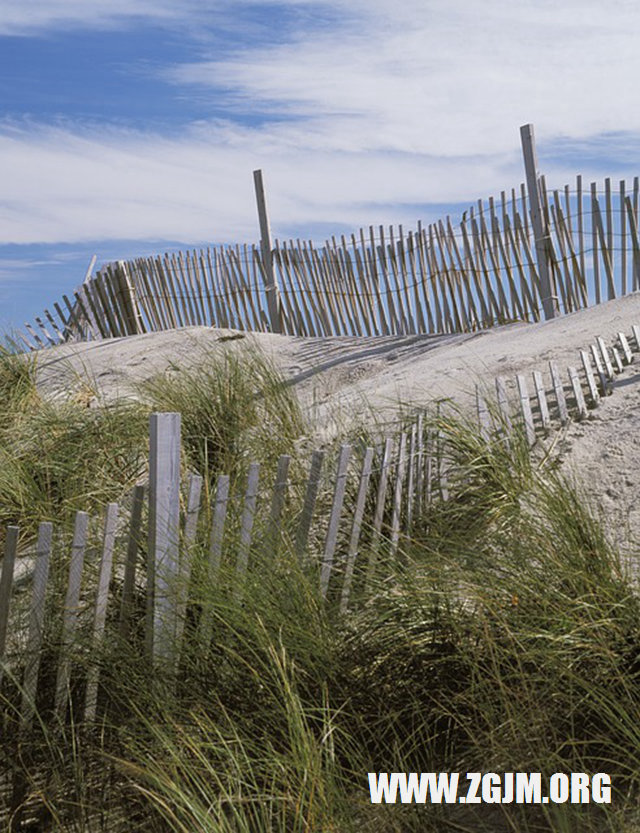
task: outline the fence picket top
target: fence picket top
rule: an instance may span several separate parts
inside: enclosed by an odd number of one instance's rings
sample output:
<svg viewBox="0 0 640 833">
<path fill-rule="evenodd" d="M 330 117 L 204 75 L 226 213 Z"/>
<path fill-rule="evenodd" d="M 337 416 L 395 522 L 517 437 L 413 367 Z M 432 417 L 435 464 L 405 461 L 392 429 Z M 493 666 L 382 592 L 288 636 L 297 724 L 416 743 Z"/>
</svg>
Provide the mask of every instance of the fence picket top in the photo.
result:
<svg viewBox="0 0 640 833">
<path fill-rule="evenodd" d="M 259 484 L 260 463 L 254 462 L 250 464 L 249 469 L 242 516 L 241 520 L 240 541 L 238 552 L 236 571 L 239 580 L 238 582 L 236 595 L 240 594 L 240 586 L 247 572 L 252 538 L 252 534 L 255 518 Z"/>
<path fill-rule="evenodd" d="M 587 417 L 587 408 L 579 377 L 578 372 L 574 367 L 568 367 L 568 373 L 576 404 L 579 419 L 583 419 Z"/>
<path fill-rule="evenodd" d="M 6 529 L 6 534 L 4 554 L 0 576 L 0 684 L 3 676 L 3 662 L 5 654 L 7 629 L 8 629 L 11 596 L 14 576 L 14 569 L 19 537 L 19 526 L 9 525 Z"/>
<path fill-rule="evenodd" d="M 619 332 L 617 335 L 623 354 L 625 364 L 630 364 L 633 360 L 633 356 L 626 336 L 624 332 Z"/>
<path fill-rule="evenodd" d="M 109 503 L 106 510 L 104 523 L 102 555 L 100 565 L 94 615 L 93 632 L 93 649 L 97 650 L 102 642 L 106 623 L 109 585 L 112 572 L 116 532 L 119 508 L 117 503 Z M 84 719 L 85 723 L 91 723 L 96 717 L 99 676 L 99 664 L 92 664 L 88 670 L 85 696 Z"/>
<path fill-rule="evenodd" d="M 600 383 L 601 391 L 602 396 L 606 396 L 609 391 L 608 379 L 602 362 L 600 353 L 597 344 L 591 344 L 590 349 L 591 353 L 596 369 Z"/>
<path fill-rule="evenodd" d="M 623 363 L 619 352 L 616 346 L 611 347 L 613 359 L 614 368 L 616 373 L 621 373 L 623 369 Z"/>
<path fill-rule="evenodd" d="M 545 388 L 543 377 L 540 371 L 534 370 L 532 374 L 533 375 L 534 385 L 539 406 L 541 422 L 544 430 L 549 431 L 551 427 L 551 423 Z"/>
<path fill-rule="evenodd" d="M 122 637 L 126 637 L 128 632 L 133 612 L 133 596 L 135 585 L 135 577 L 138 555 L 142 541 L 142 516 L 146 487 L 141 484 L 134 486 L 129 527 L 129 531 L 123 581 L 120 615 L 120 633 Z"/>
<path fill-rule="evenodd" d="M 607 376 L 610 382 L 614 377 L 614 373 L 610 357 L 604 340 L 601 336 L 597 336 L 596 341 L 603 361 Z"/>
<path fill-rule="evenodd" d="M 26 661 L 23 680 L 21 714 L 22 727 L 27 728 L 31 723 L 35 710 L 35 701 L 41 656 L 41 648 L 44 636 L 44 624 L 46 592 L 49 573 L 53 531 L 53 526 L 51 522 L 40 522 L 38 530 L 38 536 L 36 546 L 36 558 L 34 571 L 27 640 Z"/>
<path fill-rule="evenodd" d="M 591 399 L 594 406 L 597 406 L 600 400 L 600 396 L 597 389 L 590 358 L 587 352 L 581 349 L 580 354 Z"/>
<path fill-rule="evenodd" d="M 306 486 L 303 506 L 298 525 L 295 542 L 295 549 L 299 562 L 303 557 L 306 549 L 319 487 L 321 474 L 325 453 L 323 450 L 314 450 L 312 457 L 309 475 Z"/>
<path fill-rule="evenodd" d="M 560 420 L 563 425 L 568 421 L 569 417 L 564 389 L 557 364 L 550 360 L 549 365 L 550 373 L 554 390 Z"/>
<path fill-rule="evenodd" d="M 391 551 L 392 555 L 396 553 L 399 544 L 402 503 L 402 495 L 404 484 L 406 465 L 407 435 L 404 431 L 400 436 L 396 473 L 391 526 Z"/>
<path fill-rule="evenodd" d="M 347 610 L 354 571 L 363 519 L 368 487 L 372 470 L 374 451 L 373 447 L 367 447 L 365 451 L 354 512 L 353 520 L 341 597 L 340 602 L 340 612 L 343 613 Z"/>
<path fill-rule="evenodd" d="M 82 577 L 89 524 L 89 513 L 78 511 L 75 516 L 68 581 L 63 613 L 63 622 L 61 655 L 59 661 L 54 702 L 54 711 L 59 716 L 62 712 L 69 682 L 70 657 L 68 655 L 76 628 L 78 618 Z"/>
<path fill-rule="evenodd" d="M 525 435 L 530 446 L 535 443 L 535 429 L 534 425 L 530 399 L 525 377 L 518 373 L 516 380 L 519 393 L 520 403 L 525 429 Z"/>
<path fill-rule="evenodd" d="M 340 520 L 347 483 L 347 471 L 352 449 L 350 445 L 346 444 L 341 446 L 338 461 L 332 506 L 330 516 L 321 568 L 320 587 L 322 596 L 326 597 L 332 570 Z"/>
</svg>

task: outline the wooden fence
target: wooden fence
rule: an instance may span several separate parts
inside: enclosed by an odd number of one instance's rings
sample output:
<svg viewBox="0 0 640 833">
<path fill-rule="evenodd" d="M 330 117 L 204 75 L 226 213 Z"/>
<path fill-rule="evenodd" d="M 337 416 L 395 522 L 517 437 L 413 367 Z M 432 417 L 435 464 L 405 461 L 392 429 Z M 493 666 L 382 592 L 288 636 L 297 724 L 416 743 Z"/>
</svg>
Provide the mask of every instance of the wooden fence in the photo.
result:
<svg viewBox="0 0 640 833">
<path fill-rule="evenodd" d="M 455 333 L 471 331 L 510 321 L 534 321 L 581 309 L 640 289 L 639 180 L 584 184 L 581 176 L 561 189 L 549 189 L 544 176 L 538 176 L 531 125 L 521 128 L 527 183 L 471 206 L 456 224 L 449 218 L 417 228 L 370 226 L 348 236 L 333 237 L 318 246 L 305 240 L 271 241 L 261 171 L 255 174 L 262 239 L 260 245 L 224 246 L 113 262 L 89 277 L 72 295 L 56 303 L 15 338 L 31 350 L 77 339 L 102 339 L 197 325 L 315 337 L 342 335 L 372 336 L 420 333 Z"/>
<path fill-rule="evenodd" d="M 258 462 L 250 464 L 242 490 L 233 493 L 228 475 L 217 476 L 207 514 L 202 512 L 203 478 L 192 473 L 180 492 L 180 414 L 152 414 L 150 424 L 149 482 L 136 486 L 123 507 L 113 502 L 106 507 L 97 539 L 95 533 L 96 520 L 78 511 L 70 539 L 58 534 L 50 522 L 40 524 L 34 551 L 29 595 L 24 593 L 25 578 L 16 579 L 20 530 L 14 526 L 7 527 L 0 579 L 0 731 L 10 728 L 19 739 L 31 730 L 35 717 L 54 726 L 67 720 L 73 703 L 74 720 L 89 728 L 108 705 L 107 692 L 100 687 L 100 660 L 106 646 L 132 640 L 134 631 L 140 633 L 139 649 L 162 675 L 177 667 L 187 634 L 209 644 L 215 638 L 213 613 L 190 595 L 193 555 L 198 534 L 208 582 L 214 586 L 223 569 L 234 576 L 231 591 L 239 600 L 249 573 L 270 568 L 258 558 L 268 553 L 271 562 L 285 542 L 317 582 L 322 600 L 339 616 L 366 597 L 370 580 L 402 552 L 404 542 L 418 531 L 425 534 L 425 519 L 435 503 L 449 500 L 456 488 L 455 456 L 425 412 L 418 412 L 410 423 L 370 447 L 359 450 L 343 444 L 334 460 L 321 448 L 312 453 L 304 478 L 292 479 L 290 456 L 280 457 L 274 479 L 265 483 Z M 640 326 L 633 326 L 631 334 L 619 333 L 612 347 L 599 337 L 580 356 L 580 368 L 568 367 L 564 376 L 552 361 L 548 371 L 495 380 L 495 393 L 477 388 L 477 424 L 481 436 L 509 441 L 510 432 L 518 426 L 530 444 L 572 419 L 583 419 L 612 389 L 613 380 L 640 351 Z M 13 811 L 21 802 L 28 808 L 27 794 L 13 786 Z M 0 809 L 8 775 L 0 765 Z M 47 685 L 42 687 L 42 657 L 47 657 Z M 10 800 L 0 818 L 6 828 Z M 28 820 L 28 810 L 14 817 Z M 203 514 L 211 520 L 203 530 Z"/>
</svg>

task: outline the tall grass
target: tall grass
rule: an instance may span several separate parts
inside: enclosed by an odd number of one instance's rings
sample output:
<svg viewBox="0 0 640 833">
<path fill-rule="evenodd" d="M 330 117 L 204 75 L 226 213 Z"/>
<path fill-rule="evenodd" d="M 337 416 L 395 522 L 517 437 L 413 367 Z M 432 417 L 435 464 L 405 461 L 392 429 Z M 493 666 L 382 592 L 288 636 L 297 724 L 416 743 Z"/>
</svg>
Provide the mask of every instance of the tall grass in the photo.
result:
<svg viewBox="0 0 640 833">
<path fill-rule="evenodd" d="M 375 545 L 378 565 L 370 582 L 364 569 L 356 574 L 352 609 L 345 617 L 319 597 L 317 562 L 300 565 L 286 536 L 276 557 L 268 538 L 257 536 L 248 576 L 239 591 L 235 571 L 238 541 L 231 537 L 216 581 L 206 579 L 206 530 L 194 548 L 195 561 L 182 660 L 175 673 L 160 680 L 141 655 L 142 632 L 135 632 L 126 644 L 112 637 L 101 655 L 104 717 L 93 733 L 80 733 L 70 724 L 51 729 L 43 700 L 40 743 L 31 749 L 30 772 L 49 770 L 43 793 L 51 830 L 235 833 L 350 833 L 407 833 L 472 830 L 632 832 L 637 821 L 640 693 L 640 602 L 616 554 L 573 483 L 566 481 L 549 454 L 531 455 L 522 437 L 497 433 L 487 442 L 459 414 L 437 416 L 424 430 L 442 434 L 451 463 L 448 501 L 438 499 L 418 513 L 395 558 L 365 529 L 358 563 L 366 566 Z M 146 406 L 183 412 L 186 466 L 199 468 L 210 479 L 223 468 L 239 477 L 249 456 L 274 461 L 280 453 L 297 451 L 308 431 L 289 392 L 268 366 L 246 357 L 227 357 L 190 372 L 156 380 L 145 387 Z M 472 771 L 609 772 L 614 784 L 614 804 L 605 806 L 386 807 L 369 804 L 367 771 Z M 42 404 L 18 410 L 27 421 L 51 418 Z M 74 662 L 81 681 L 83 662 L 96 660 L 80 649 Z M 375 439 L 364 431 L 349 438 L 359 448 Z M 199 626 L 204 611 L 212 620 L 205 640 Z M 86 786 L 93 779 L 108 787 L 89 796 Z M 69 457 L 81 437 L 60 446 Z"/>
</svg>

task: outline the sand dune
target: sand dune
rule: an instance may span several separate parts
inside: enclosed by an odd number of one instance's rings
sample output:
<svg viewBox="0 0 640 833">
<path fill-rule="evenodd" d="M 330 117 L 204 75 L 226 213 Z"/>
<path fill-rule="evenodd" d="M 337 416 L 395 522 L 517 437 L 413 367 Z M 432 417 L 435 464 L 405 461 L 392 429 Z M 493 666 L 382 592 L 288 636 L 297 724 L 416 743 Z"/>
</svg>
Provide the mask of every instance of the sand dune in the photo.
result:
<svg viewBox="0 0 640 833">
<path fill-rule="evenodd" d="M 393 416 L 399 401 L 423 406 L 438 399 L 452 399 L 462 407 L 471 407 L 476 383 L 492 386 L 496 375 L 512 379 L 516 374 L 538 369 L 548 378 L 548 360 L 555 361 L 564 374 L 568 365 L 580 367 L 579 352 L 601 336 L 611 345 L 619 331 L 631 338 L 631 325 L 640 324 L 640 292 L 628 296 L 548 322 L 511 325 L 477 333 L 452 336 L 420 336 L 312 339 L 268 334 L 240 334 L 232 331 L 199 327 L 98 342 L 66 345 L 43 351 L 38 357 L 38 382 L 42 391 L 52 396 L 65 394 L 79 386 L 82 376 L 88 375 L 105 398 L 131 394 L 131 383 L 161 372 L 173 373 L 201 360 L 203 350 L 229 351 L 253 344 L 270 356 L 296 390 L 316 426 L 326 432 L 370 406 L 383 418 Z M 640 540 L 640 506 L 636 498 L 640 482 L 640 355 L 613 381 L 613 394 L 605 399 L 584 423 L 571 423 L 555 441 L 566 470 L 579 478 L 597 510 L 601 512 L 613 537 L 632 553 L 635 545 L 627 539 Z"/>
</svg>

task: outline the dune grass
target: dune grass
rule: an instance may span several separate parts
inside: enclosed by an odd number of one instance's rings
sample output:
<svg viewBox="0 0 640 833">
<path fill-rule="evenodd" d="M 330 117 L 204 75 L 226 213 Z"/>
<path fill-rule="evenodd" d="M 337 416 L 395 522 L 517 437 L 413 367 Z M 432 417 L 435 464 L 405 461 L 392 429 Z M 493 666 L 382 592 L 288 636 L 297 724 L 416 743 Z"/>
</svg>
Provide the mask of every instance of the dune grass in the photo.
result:
<svg viewBox="0 0 640 833">
<path fill-rule="evenodd" d="M 207 833 L 427 833 L 439 831 L 522 831 L 526 833 L 632 833 L 637 830 L 640 741 L 640 601 L 615 552 L 575 486 L 565 479 L 549 454 L 530 454 L 521 436 L 495 434 L 488 442 L 461 415 L 447 414 L 424 424 L 425 437 L 440 434 L 450 461 L 449 500 L 435 500 L 416 516 L 394 559 L 387 540 L 378 541 L 365 529 L 349 614 L 339 615 L 333 595 L 325 605 L 318 591 L 318 563 L 300 564 L 286 535 L 276 558 L 270 541 L 259 536 L 242 592 L 234 592 L 237 541 L 231 539 L 219 576 L 211 584 L 202 565 L 208 552 L 205 530 L 195 546 L 193 601 L 185 622 L 186 647 L 176 673 L 157 680 L 141 655 L 141 632 L 122 643 L 113 636 L 102 656 L 102 682 L 110 704 L 100 725 L 88 734 L 69 723 L 55 727 L 47 719 L 47 697 L 42 696 L 41 724 L 23 760 L 25 778 L 46 771 L 42 830 Z M 273 462 L 281 452 L 297 455 L 306 430 L 295 403 L 269 367 L 236 364 L 231 358 L 146 386 L 146 407 L 181 410 L 185 427 L 185 468 L 198 467 L 211 478 L 224 466 L 241 474 L 250 455 Z M 378 807 L 369 802 L 368 771 L 473 771 L 608 772 L 615 788 L 612 805 Z M 31 405 L 16 408 L 34 435 L 36 418 L 45 420 L 50 413 L 36 397 Z M 350 437 L 357 452 L 375 439 L 365 430 Z M 211 631 L 204 639 L 198 625 L 204 610 L 211 618 Z M 68 458 L 79 440 L 71 434 L 61 450 Z M 376 547 L 374 575 L 366 580 L 371 547 Z M 80 645 L 75 663 L 80 680 L 84 653 Z M 229 436 L 218 429 L 229 412 Z M 36 395 L 26 381 L 23 403 Z"/>
</svg>

